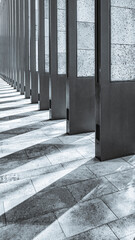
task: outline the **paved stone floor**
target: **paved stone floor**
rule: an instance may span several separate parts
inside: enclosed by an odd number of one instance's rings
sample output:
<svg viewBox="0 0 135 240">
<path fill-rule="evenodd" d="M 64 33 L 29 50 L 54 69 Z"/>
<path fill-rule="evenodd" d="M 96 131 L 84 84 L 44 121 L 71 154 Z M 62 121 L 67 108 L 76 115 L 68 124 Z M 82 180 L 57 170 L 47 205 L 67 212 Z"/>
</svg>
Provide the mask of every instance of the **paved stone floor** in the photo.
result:
<svg viewBox="0 0 135 240">
<path fill-rule="evenodd" d="M 66 124 L 64 120 L 50 121 L 48 111 L 38 111 L 38 104 L 32 104 L 2 80 L 0 80 L 0 240 L 60 240 L 64 239 L 77 240 L 114 240 L 118 239 L 129 240 L 133 240 L 135 236 L 135 157 L 133 156 L 111 160 L 104 162 L 100 162 L 94 158 L 94 133 L 89 133 L 70 136 L 65 134 L 66 128 Z"/>
</svg>

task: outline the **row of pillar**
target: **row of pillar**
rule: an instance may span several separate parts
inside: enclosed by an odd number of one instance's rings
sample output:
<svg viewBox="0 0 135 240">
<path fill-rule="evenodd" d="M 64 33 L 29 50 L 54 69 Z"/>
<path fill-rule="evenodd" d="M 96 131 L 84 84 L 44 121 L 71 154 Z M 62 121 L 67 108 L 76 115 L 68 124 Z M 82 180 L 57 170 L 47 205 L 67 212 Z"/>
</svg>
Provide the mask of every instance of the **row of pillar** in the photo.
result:
<svg viewBox="0 0 135 240">
<path fill-rule="evenodd" d="M 1 46 L 5 45 L 5 49 L 1 55 L 1 62 L 3 62 L 0 67 L 1 75 L 16 89 L 27 98 L 31 98 L 31 103 L 39 103 L 39 109 L 44 110 L 49 109 L 50 119 L 67 119 L 67 133 L 71 134 L 90 131 L 94 131 L 95 127 L 95 95 L 94 76 L 85 76 L 85 74 L 77 76 L 78 66 L 84 68 L 77 61 L 78 48 L 77 39 L 77 34 L 81 35 L 82 33 L 77 30 L 77 1 L 71 1 L 68 5 L 66 0 L 3 0 L 3 8 L 1 11 L 1 35 L 1 39 L 6 35 Z M 91 30 L 93 37 L 94 35 L 94 29 Z M 82 6 L 81 1 L 78 5 Z M 94 16 L 94 7 L 92 13 Z M 90 2 L 94 5 L 94 1 Z M 82 22 L 83 20 L 83 13 L 82 15 Z"/>
<path fill-rule="evenodd" d="M 113 43 L 113 35 L 115 31 L 111 34 L 111 28 L 115 25 L 117 36 L 119 33 L 118 28 L 120 20 L 119 14 L 115 14 L 115 10 L 120 11 L 124 9 L 129 9 L 125 2 L 121 5 L 118 1 L 112 0 L 19 0 L 2 0 L 0 18 L 0 74 L 8 83 L 27 98 L 31 98 L 31 103 L 39 103 L 39 110 L 49 110 L 50 119 L 62 119 L 66 118 L 67 130 L 67 134 L 72 134 L 92 131 L 96 131 L 95 143 L 96 147 L 96 155 L 100 160 L 104 160 L 134 153 L 135 149 L 135 132 L 132 130 L 135 117 L 135 112 L 132 106 L 134 99 L 131 93 L 135 87 L 134 79 L 129 80 L 127 75 L 127 81 L 123 81 L 124 77 L 121 71 L 121 78 L 117 79 L 113 79 L 115 74 L 110 74 L 112 62 L 116 62 L 115 69 L 117 64 L 123 67 L 117 56 L 111 52 L 114 47 L 128 44 L 122 43 L 120 37 Z M 120 28 L 125 30 L 124 20 Z M 110 22 L 111 17 L 115 22 L 112 26 Z M 125 100 L 121 88 L 126 96 L 126 103 Z M 115 60 L 110 57 L 111 55 Z M 120 126 L 124 123 L 123 127 Z M 125 65 L 125 68 L 129 66 Z"/>
</svg>

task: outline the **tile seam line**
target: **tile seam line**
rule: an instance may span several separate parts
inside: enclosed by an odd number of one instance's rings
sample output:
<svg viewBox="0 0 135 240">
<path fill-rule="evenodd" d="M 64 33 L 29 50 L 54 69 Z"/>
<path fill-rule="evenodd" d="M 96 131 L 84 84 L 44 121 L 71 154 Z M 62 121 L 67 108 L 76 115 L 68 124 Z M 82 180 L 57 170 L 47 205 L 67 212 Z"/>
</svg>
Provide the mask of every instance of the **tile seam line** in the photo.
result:
<svg viewBox="0 0 135 240">
<path fill-rule="evenodd" d="M 108 226 L 113 233 L 116 237 L 118 240 L 120 240 L 120 239 L 116 234 L 114 230 L 113 232 L 113 230 L 110 226 L 108 222 L 107 224 Z"/>
<path fill-rule="evenodd" d="M 107 181 L 111 183 L 111 185 L 115 187 L 117 189 L 116 193 L 117 192 L 121 190 L 116 186 L 109 180 L 108 180 L 106 176 L 103 177 L 107 180 Z"/>
<path fill-rule="evenodd" d="M 108 205 L 101 197 L 100 199 L 107 207 L 113 214 L 117 219 L 113 220 L 115 221 L 119 219 L 119 218 L 114 212 Z M 109 194 L 108 193 L 108 195 L 109 195 Z M 111 220 L 111 222 L 112 222 L 112 221 Z M 108 224 L 108 223 L 107 222 L 107 224 Z"/>
<path fill-rule="evenodd" d="M 131 167 L 132 168 L 129 168 L 119 171 L 112 172 L 107 174 L 102 175 L 98 175 L 96 174 L 97 177 L 103 177 L 107 176 L 118 173 L 128 171 L 126 170 L 130 170 L 135 169 L 135 167 L 134 167 L 129 164 Z M 94 164 L 98 164 L 99 163 L 94 163 Z M 93 164 L 89 164 L 92 165 L 93 165 Z M 109 161 L 109 160 L 108 159 L 108 161 Z M 88 164 L 87 163 L 87 165 L 88 165 Z"/>
<path fill-rule="evenodd" d="M 105 224 L 103 224 L 99 226 L 93 228 L 85 231 L 78 234 L 72 235 L 72 236 L 67 238 L 67 240 L 71 238 L 71 237 L 75 237 L 81 234 L 86 233 L 89 231 L 96 230 L 96 229 L 104 226 L 108 226 L 109 228 L 108 223 Z M 117 238 L 119 240 L 119 238 L 114 234 Z M 113 231 L 112 232 L 113 234 Z M 90 239 L 89 238 L 89 240 L 90 240 Z"/>
</svg>

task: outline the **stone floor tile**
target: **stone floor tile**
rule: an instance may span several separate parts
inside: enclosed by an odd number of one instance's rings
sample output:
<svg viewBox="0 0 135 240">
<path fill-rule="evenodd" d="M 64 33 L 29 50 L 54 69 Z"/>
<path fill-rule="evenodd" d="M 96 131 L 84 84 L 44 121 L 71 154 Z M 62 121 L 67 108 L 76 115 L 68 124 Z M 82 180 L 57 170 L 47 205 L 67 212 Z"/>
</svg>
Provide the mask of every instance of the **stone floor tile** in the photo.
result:
<svg viewBox="0 0 135 240">
<path fill-rule="evenodd" d="M 29 107 L 25 107 L 27 106 L 14 110 L 16 111 L 11 110 L 5 111 L 3 113 L 3 110 L 0 114 L 0 118 L 2 118 L 10 116 L 10 117 L 15 115 L 16 113 L 16 115 L 21 114 L 25 114 L 29 112 L 30 113 L 38 109 L 38 106 L 37 105 L 33 105 Z M 8 97 L 7 99 L 9 99 Z"/>
<path fill-rule="evenodd" d="M 1 103 L 0 108 L 1 109 L 5 109 L 9 107 L 11 107 L 15 108 L 19 106 L 20 107 L 24 106 L 29 104 L 29 101 L 25 101 L 25 99 L 21 99 L 23 100 L 20 102 L 16 102 L 16 104 L 13 102 L 5 103 Z M 3 96 L 5 95 L 4 93 Z"/>
<path fill-rule="evenodd" d="M 27 127 L 18 127 L 20 128 L 15 128 L 7 131 L 4 133 L 5 135 L 10 134 L 12 136 L 13 136 L 26 133 L 31 131 L 34 130 Z M 6 137 L 5 139 L 7 139 Z"/>
<path fill-rule="evenodd" d="M 9 175 L 11 173 L 17 173 L 17 169 L 19 168 L 20 170 L 22 168 L 23 170 L 23 165 L 27 164 L 28 161 L 23 161 L 22 164 L 21 163 L 19 167 L 18 161 L 13 161 L 11 165 L 9 162 L 6 166 L 5 164 L 5 168 L 4 165 L 1 167 L 2 164 L 0 164 L 0 178 L 5 175 Z"/>
<path fill-rule="evenodd" d="M 92 133 L 90 136 L 90 140 L 95 143 L 95 133 Z"/>
<path fill-rule="evenodd" d="M 120 190 L 126 188 L 135 186 L 135 169 L 130 169 L 132 170 L 124 171 L 117 173 L 111 174 L 106 176 L 107 179 Z"/>
<path fill-rule="evenodd" d="M 23 119 L 21 118 L 27 117 L 27 113 L 25 114 L 21 114 L 8 116 L 4 117 L 0 117 L 0 122 L 6 122 L 10 120 Z M 32 114 L 32 113 L 31 112 L 31 114 Z"/>
<path fill-rule="evenodd" d="M 95 228 L 96 229 L 90 230 L 88 231 L 72 237 L 67 239 L 70 240 L 115 240 L 119 239 L 115 236 L 111 230 L 107 225 L 103 225 L 103 226 Z"/>
<path fill-rule="evenodd" d="M 21 222 L 12 223 L 12 222 L 6 226 L 0 229 L 0 235 L 2 238 L 2 240 L 47 240 L 55 240 L 53 239 L 61 240 L 65 238 L 65 236 L 60 227 L 60 226 L 53 213 L 49 213 L 49 214 L 38 217 L 34 217 L 27 220 L 19 221 Z"/>
<path fill-rule="evenodd" d="M 78 160 L 75 159 L 71 161 L 67 162 L 63 162 L 62 165 L 66 170 L 68 168 L 73 170 L 81 166 L 85 165 L 88 161 L 87 159 L 83 158 L 82 159 L 78 159 Z M 88 168 L 87 169 L 91 172 Z M 87 165 L 86 166 L 87 168 Z"/>
<path fill-rule="evenodd" d="M 116 216 L 120 218 L 131 214 L 135 213 L 135 189 L 134 187 L 130 187 L 129 189 L 123 190 L 119 192 L 113 193 L 106 196 L 103 196 L 102 199 L 107 205 L 115 214 Z"/>
<path fill-rule="evenodd" d="M 5 213 L 4 204 L 1 200 L 0 198 L 0 229 L 6 224 Z"/>
<path fill-rule="evenodd" d="M 57 151 L 59 152 L 55 152 L 55 154 L 47 154 L 47 156 L 49 160 L 52 164 L 64 163 L 67 162 L 75 160 L 73 159 L 79 160 L 83 158 L 81 154 L 80 154 L 76 151 L 71 151 L 73 152 L 67 151 L 62 151 L 64 152 Z"/>
<path fill-rule="evenodd" d="M 66 121 L 65 121 L 61 123 L 63 125 L 64 123 L 64 126 L 58 127 L 59 125 L 59 123 L 53 124 L 51 126 L 47 126 L 49 127 L 45 129 L 45 132 L 46 136 L 50 138 L 50 137 L 53 138 L 58 137 L 62 135 L 66 132 Z"/>
<path fill-rule="evenodd" d="M 69 136 L 71 135 L 65 135 L 67 134 L 60 136 L 59 137 L 59 138 L 63 144 L 63 148 L 65 145 L 65 147 L 69 147 L 67 146 L 75 148 L 79 146 L 80 148 L 82 145 L 86 145 L 91 144 L 90 139 L 90 133 L 84 133 L 82 134 L 73 135 Z M 68 140 L 70 141 L 67 141 Z"/>
<path fill-rule="evenodd" d="M 50 154 L 54 154 L 60 151 L 53 145 L 52 144 L 50 145 L 46 143 L 43 144 L 37 144 L 36 146 L 32 146 L 26 149 L 26 151 L 28 158 L 35 159 L 39 157 L 44 156 Z M 46 159 L 48 159 L 47 156 Z"/>
<path fill-rule="evenodd" d="M 9 179 L 10 182 L 10 179 L 14 181 L 15 180 L 20 180 L 28 178 L 30 178 L 42 175 L 48 173 L 55 172 L 53 171 L 57 172 L 61 170 L 63 170 L 63 168 L 61 164 L 56 164 L 58 165 L 51 165 L 39 168 L 32 168 L 32 167 L 28 170 L 26 170 L 24 166 L 24 169 L 23 166 L 19 167 L 15 169 L 13 169 L 7 172 L 1 176 L 0 175 L 0 179 L 3 178 L 1 179 L 5 178 L 3 179 Z"/>
<path fill-rule="evenodd" d="M 25 129 L 27 129 L 31 131 L 45 127 L 43 126 L 45 125 L 41 122 L 43 121 L 39 122 L 37 122 L 33 124 L 27 125 L 26 124 Z"/>
<path fill-rule="evenodd" d="M 24 159 L 24 162 L 27 158 L 28 159 L 27 155 L 25 150 L 22 150 L 20 151 L 13 152 L 13 153 L 2 158 L 0 158 L 0 163 L 4 165 L 8 165 L 6 166 L 11 167 L 13 162 L 15 163 L 16 161 L 18 165 L 20 161 L 21 161 L 20 165 Z"/>
<path fill-rule="evenodd" d="M 52 145 L 56 146 L 56 147 L 62 144 L 63 146 L 63 144 L 59 138 L 58 137 L 54 137 L 54 138 L 49 139 L 44 142 L 41 142 L 40 145 L 43 145 L 41 144 L 46 145 L 44 144 Z"/>
<path fill-rule="evenodd" d="M 31 180 L 23 180 L 21 181 L 17 181 L 10 183 L 6 183 L 0 184 L 0 194 L 1 198 L 0 196 L 1 201 L 3 201 L 3 202 L 7 200 L 9 201 L 15 198 L 19 198 L 24 195 L 26 195 L 35 194 L 35 190 L 32 184 Z"/>
<path fill-rule="evenodd" d="M 93 200 L 95 201 L 88 201 L 81 203 L 77 204 L 71 208 L 58 218 L 58 220 L 67 238 L 72 236 L 99 226 L 107 223 L 116 219 L 116 217 L 110 210 L 102 201 L 98 200 Z"/>
<path fill-rule="evenodd" d="M 135 166 L 135 155 L 130 155 L 132 156 L 123 157 L 123 159 L 132 165 Z"/>
<path fill-rule="evenodd" d="M 102 176 L 113 173 L 122 171 L 127 170 L 132 168 L 131 165 L 124 161 L 123 159 L 119 158 L 117 159 L 115 159 L 107 161 L 100 162 L 93 165 L 89 164 L 91 165 L 88 164 L 88 168 L 95 174 L 98 176 Z"/>
<path fill-rule="evenodd" d="M 61 136 L 59 136 L 59 139 L 65 144 L 69 144 L 74 143 L 80 139 L 82 139 L 84 137 L 85 139 L 86 134 L 85 133 L 81 133 L 83 134 L 71 135 L 65 134 Z"/>
<path fill-rule="evenodd" d="M 46 140 L 48 140 L 48 138 L 44 135 L 43 131 L 40 130 L 42 129 L 38 129 L 31 132 L 25 133 L 27 134 L 18 135 L 14 137 L 3 141 L 3 145 L 1 146 L 0 147 L 0 157 L 4 157 L 8 155 L 12 154 L 18 150 L 19 151 L 20 151 L 40 143 Z"/>
<path fill-rule="evenodd" d="M 54 123 L 52 126 L 53 129 L 58 131 L 62 134 L 65 134 L 66 132 L 66 120 L 60 120 L 62 121 L 58 121 L 56 125 Z"/>
<path fill-rule="evenodd" d="M 64 144 L 61 142 L 62 143 L 58 145 L 58 149 L 62 152 L 75 151 L 76 151 L 76 145 L 74 144 Z M 61 140 L 60 139 L 60 141 L 61 141 Z"/>
<path fill-rule="evenodd" d="M 127 237 L 132 234 L 133 234 L 135 238 L 135 214 L 122 218 L 110 223 L 109 224 L 110 227 L 117 237 L 121 239 Z M 131 239 L 133 240 L 133 238 Z"/>
<path fill-rule="evenodd" d="M 1 184 L 14 182 L 19 180 L 19 176 L 15 173 L 9 174 L 9 172 L 13 170 L 8 170 L 10 171 L 8 172 L 7 173 L 8 169 L 7 168 L 7 170 L 5 173 L 0 176 L 0 182 Z"/>
<path fill-rule="evenodd" d="M 12 134 L 8 133 L 10 134 L 6 133 L 0 133 L 0 141 L 2 141 L 6 139 L 8 139 L 15 136 L 15 134 Z"/>
<path fill-rule="evenodd" d="M 27 195 L 23 195 L 17 198 L 14 198 L 8 201 L 9 200 L 5 200 L 4 205 L 6 215 L 7 213 L 11 214 L 11 211 L 13 214 L 14 209 L 18 208 L 18 206 L 22 204 L 23 206 L 23 203 L 27 201 L 32 198 L 35 194 L 36 193 L 32 194 L 34 193 Z M 12 218 L 11 221 L 12 223 Z"/>
<path fill-rule="evenodd" d="M 16 115 L 20 114 L 24 114 L 25 112 L 25 115 L 28 111 L 29 113 L 34 111 L 32 110 L 37 110 L 38 106 L 37 108 L 37 105 L 36 105 L 32 107 L 31 108 L 27 107 L 26 106 L 18 109 L 16 109 L 16 111 L 11 110 L 5 111 L 0 113 L 0 118 L 6 117 L 10 116 L 10 117 L 15 115 L 16 113 Z"/>
<path fill-rule="evenodd" d="M 4 183 L 9 182 L 8 179 L 8 177 L 7 179 L 4 177 L 2 177 L 6 175 L 7 176 L 7 172 L 11 171 L 13 169 L 11 168 L 0 168 L 0 183 Z"/>
<path fill-rule="evenodd" d="M 75 169 L 69 171 L 66 175 L 59 179 L 60 180 L 54 183 L 55 186 L 60 186 L 58 187 L 68 185 L 75 183 L 79 182 L 78 183 L 78 184 L 80 183 L 81 185 L 81 181 L 87 180 L 93 178 L 95 178 L 95 175 L 91 172 L 90 172 L 86 166 L 82 166 L 78 167 Z"/>
<path fill-rule="evenodd" d="M 95 155 L 94 143 L 89 142 L 89 144 L 87 143 L 88 144 L 83 144 L 82 142 L 81 146 L 77 146 L 76 148 L 79 153 L 84 157 L 88 157 L 89 156 L 94 157 Z"/>
<path fill-rule="evenodd" d="M 60 226 L 58 221 L 56 220 L 51 224 L 38 235 L 32 240 L 43 240 L 47 239 L 48 240 L 52 240 L 56 239 L 58 240 L 62 240 L 66 239 L 65 236 L 65 235 L 62 230 Z"/>
<path fill-rule="evenodd" d="M 102 196 L 106 194 L 107 194 L 118 191 L 118 189 L 112 185 L 109 181 L 104 178 L 95 178 L 97 179 L 92 179 L 80 182 L 70 185 L 67 186 L 69 190 L 72 194 L 78 203 L 78 201 L 85 201 Z"/>
<path fill-rule="evenodd" d="M 29 159 L 23 160 L 20 164 L 20 161 L 11 161 L 6 163 L 5 160 L 0 164 L 0 175 L 5 173 L 6 174 L 22 172 L 36 169 L 36 170 L 40 168 L 43 168 L 47 166 L 47 167 L 51 165 L 49 161 L 46 157 L 47 156 L 44 156 L 33 160 Z"/>
<path fill-rule="evenodd" d="M 26 163 L 25 163 L 21 166 L 16 169 L 16 172 L 22 172 L 37 169 L 35 170 L 42 168 L 47 167 L 45 166 L 50 166 L 51 164 L 47 157 L 45 156 L 41 156 L 43 157 L 35 158 L 34 160 L 32 159 L 28 159 Z"/>
<path fill-rule="evenodd" d="M 70 192 L 65 188 L 51 188 L 47 187 L 49 188 L 44 189 L 38 193 L 28 199 L 15 207 L 6 213 L 6 215 L 7 223 L 12 222 L 16 222 L 24 220 L 45 214 L 53 211 L 56 210 L 64 208 L 69 208 L 73 206 L 76 202 Z M 7 209 L 6 206 L 5 209 Z"/>
<path fill-rule="evenodd" d="M 3 108 L 0 110 L 4 112 L 5 111 L 11 111 L 9 110 L 14 111 L 18 109 L 26 106 L 27 108 L 28 103 L 27 105 L 23 104 L 20 103 L 20 105 L 15 107 L 13 106 L 8 106 L 4 108 Z"/>
<path fill-rule="evenodd" d="M 119 239 L 122 240 L 135 240 L 135 233 L 133 234 L 132 234 L 126 237 Z"/>
<path fill-rule="evenodd" d="M 10 157 L 8 158 L 5 157 L 5 158 L 0 159 L 0 175 L 4 175 L 2 174 L 6 175 L 12 172 L 17 172 L 17 169 L 20 168 L 20 169 L 24 167 L 22 166 L 26 164 L 30 161 L 26 158 L 25 160 L 23 159 L 22 158 L 19 162 L 19 160 L 15 160 L 15 158 L 12 159 L 12 157 L 10 154 L 11 158 L 10 160 Z"/>
<path fill-rule="evenodd" d="M 95 157 L 88 157 L 86 158 L 87 160 L 86 165 L 87 167 L 92 164 L 100 163 L 102 162 Z"/>
<path fill-rule="evenodd" d="M 32 181 L 35 188 L 37 192 L 38 192 L 44 189 L 49 186 L 52 187 L 60 187 L 64 185 L 60 184 L 61 183 L 61 179 L 63 179 L 66 175 L 70 174 L 70 170 L 68 168 L 67 170 L 63 168 L 62 170 L 62 168 L 58 171 L 54 172 L 54 171 L 50 173 L 39 176 L 32 178 Z"/>
</svg>

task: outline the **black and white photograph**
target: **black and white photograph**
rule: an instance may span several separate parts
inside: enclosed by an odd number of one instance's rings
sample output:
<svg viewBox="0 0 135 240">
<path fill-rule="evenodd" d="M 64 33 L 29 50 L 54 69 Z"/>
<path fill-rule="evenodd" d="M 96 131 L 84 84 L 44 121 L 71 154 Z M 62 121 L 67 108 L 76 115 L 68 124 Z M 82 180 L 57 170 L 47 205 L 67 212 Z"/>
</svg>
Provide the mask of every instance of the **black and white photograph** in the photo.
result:
<svg viewBox="0 0 135 240">
<path fill-rule="evenodd" d="M 135 240 L 135 0 L 0 0 L 0 240 Z"/>
</svg>

